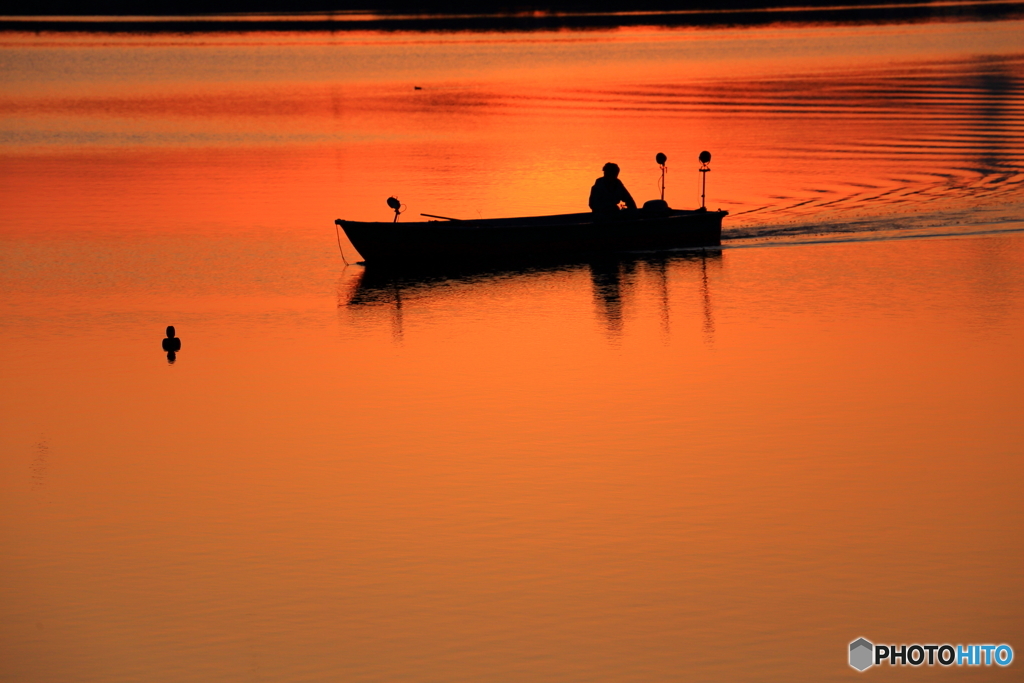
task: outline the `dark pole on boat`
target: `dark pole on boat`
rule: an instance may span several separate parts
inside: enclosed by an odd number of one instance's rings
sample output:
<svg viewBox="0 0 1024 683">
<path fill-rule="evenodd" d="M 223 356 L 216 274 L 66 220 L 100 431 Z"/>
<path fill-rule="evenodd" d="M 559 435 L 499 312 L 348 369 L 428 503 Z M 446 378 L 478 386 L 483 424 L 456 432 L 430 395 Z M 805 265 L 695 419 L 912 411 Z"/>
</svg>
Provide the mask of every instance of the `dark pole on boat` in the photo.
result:
<svg viewBox="0 0 1024 683">
<path fill-rule="evenodd" d="M 664 201 L 665 189 L 665 175 L 667 171 L 666 165 L 667 157 L 664 153 L 658 153 L 656 156 L 656 161 L 661 168 L 661 201 Z"/>
<path fill-rule="evenodd" d="M 706 177 L 706 173 L 710 171 L 709 164 L 711 160 L 711 153 L 705 150 L 700 153 L 699 158 L 701 165 L 699 171 L 702 175 L 702 192 L 701 197 L 702 201 L 701 208 L 706 210 L 705 203 Z"/>
</svg>

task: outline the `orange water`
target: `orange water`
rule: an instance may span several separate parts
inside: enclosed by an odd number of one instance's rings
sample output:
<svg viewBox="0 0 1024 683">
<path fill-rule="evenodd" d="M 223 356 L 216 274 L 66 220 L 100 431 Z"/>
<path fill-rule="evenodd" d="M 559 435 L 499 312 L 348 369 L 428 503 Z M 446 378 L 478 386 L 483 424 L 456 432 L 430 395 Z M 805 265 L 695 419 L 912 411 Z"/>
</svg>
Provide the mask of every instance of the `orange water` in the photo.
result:
<svg viewBox="0 0 1024 683">
<path fill-rule="evenodd" d="M 145 37 L 5 35 L 0 50 L 0 557 L 0 681 L 366 680 L 371 681 L 825 681 L 858 675 L 847 664 L 847 644 L 861 635 L 877 643 L 1007 643 L 1022 651 L 1024 385 L 1023 25 L 1009 23 L 523 34 L 269 35 Z M 486 217 L 581 210 L 602 163 L 615 160 L 638 200 L 657 195 L 656 151 L 669 154 L 668 199 L 678 207 L 698 202 L 696 154 L 711 149 L 708 204 L 731 210 L 723 249 L 519 270 L 391 277 L 340 262 L 332 219 L 388 220 L 384 198 L 398 193 L 408 211 Z M 919 668 L 916 677 L 1014 680 L 1019 662 L 1008 668 Z M 171 366 L 158 346 L 165 325 L 175 324 L 184 347 Z M 883 668 L 863 674 L 888 679 L 911 672 Z"/>
</svg>

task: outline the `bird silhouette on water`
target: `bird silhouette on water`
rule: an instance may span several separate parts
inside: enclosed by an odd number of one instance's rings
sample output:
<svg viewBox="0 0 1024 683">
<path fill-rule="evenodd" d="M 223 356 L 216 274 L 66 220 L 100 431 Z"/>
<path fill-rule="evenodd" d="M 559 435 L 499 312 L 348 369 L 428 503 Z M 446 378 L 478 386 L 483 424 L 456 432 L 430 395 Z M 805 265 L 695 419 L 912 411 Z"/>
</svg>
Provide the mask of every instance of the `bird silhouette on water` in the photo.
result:
<svg viewBox="0 0 1024 683">
<path fill-rule="evenodd" d="M 166 329 L 166 337 L 162 341 L 162 348 L 167 354 L 167 359 L 169 363 L 174 363 L 176 359 L 176 352 L 180 351 L 181 347 L 181 340 L 175 336 L 175 330 L 174 326 L 168 326 Z"/>
</svg>

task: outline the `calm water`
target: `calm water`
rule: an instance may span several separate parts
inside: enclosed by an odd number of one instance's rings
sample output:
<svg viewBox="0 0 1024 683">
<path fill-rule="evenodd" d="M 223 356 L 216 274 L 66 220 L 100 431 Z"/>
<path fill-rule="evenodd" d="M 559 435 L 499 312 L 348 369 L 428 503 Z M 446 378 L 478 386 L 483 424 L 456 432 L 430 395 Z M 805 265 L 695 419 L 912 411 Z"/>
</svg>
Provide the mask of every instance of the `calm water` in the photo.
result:
<svg viewBox="0 0 1024 683">
<path fill-rule="evenodd" d="M 847 644 L 861 635 L 877 643 L 1007 643 L 1024 653 L 1024 425 L 1024 22 L 480 34 L 273 34 L 185 36 L 0 35 L 0 681 L 106 681 L 833 681 L 859 675 L 846 664 Z M 724 248 L 527 269 L 393 277 L 341 263 L 332 219 L 388 220 L 385 197 L 397 193 L 408 212 L 490 217 L 585 210 L 589 185 L 611 159 L 638 201 L 657 196 L 657 151 L 669 155 L 668 201 L 683 208 L 699 202 L 696 155 L 713 151 L 707 203 L 730 211 Z M 1006 669 L 920 667 L 915 677 L 1017 680 L 1020 662 Z M 175 324 L 184 347 L 172 366 L 158 344 L 166 325 Z M 887 680 L 910 672 L 884 668 L 865 674 Z"/>
</svg>

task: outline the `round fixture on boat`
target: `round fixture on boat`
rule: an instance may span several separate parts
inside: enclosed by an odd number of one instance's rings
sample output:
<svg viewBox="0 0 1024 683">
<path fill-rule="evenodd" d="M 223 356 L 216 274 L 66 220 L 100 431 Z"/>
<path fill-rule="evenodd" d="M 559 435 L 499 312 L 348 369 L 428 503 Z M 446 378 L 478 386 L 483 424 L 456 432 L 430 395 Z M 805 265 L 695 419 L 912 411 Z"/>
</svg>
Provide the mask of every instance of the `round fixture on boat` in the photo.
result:
<svg viewBox="0 0 1024 683">
<path fill-rule="evenodd" d="M 394 210 L 394 221 L 392 222 L 397 222 L 398 219 L 403 210 L 403 206 L 396 196 L 392 196 L 387 199 L 387 204 L 390 208 Z"/>
<path fill-rule="evenodd" d="M 661 169 L 661 176 L 659 182 L 659 186 L 661 193 L 660 203 L 664 205 L 665 185 L 665 177 L 667 170 L 666 166 L 667 157 L 664 153 L 660 152 L 656 156 L 656 161 L 659 165 Z"/>
<path fill-rule="evenodd" d="M 699 169 L 702 179 L 701 184 L 701 206 L 699 211 L 706 211 L 705 201 L 706 183 L 706 174 L 710 171 L 709 164 L 711 160 L 711 153 L 706 150 L 699 153 L 699 159 L 701 166 Z"/>
</svg>

